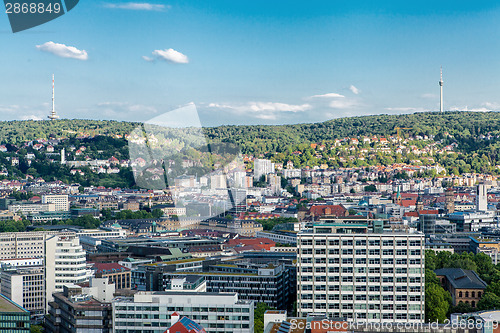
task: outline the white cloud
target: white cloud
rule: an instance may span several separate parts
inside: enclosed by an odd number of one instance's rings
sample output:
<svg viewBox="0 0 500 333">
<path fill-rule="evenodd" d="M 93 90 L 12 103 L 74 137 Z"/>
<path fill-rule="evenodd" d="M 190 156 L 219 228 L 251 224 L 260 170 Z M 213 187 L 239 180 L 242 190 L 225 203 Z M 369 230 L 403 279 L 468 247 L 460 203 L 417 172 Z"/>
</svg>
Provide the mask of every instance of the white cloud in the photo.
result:
<svg viewBox="0 0 500 333">
<path fill-rule="evenodd" d="M 330 108 L 339 109 L 347 109 L 359 106 L 359 104 L 357 101 L 349 99 L 338 99 L 330 102 L 329 105 Z"/>
<path fill-rule="evenodd" d="M 360 92 L 360 90 L 356 87 L 353 85 L 352 84 L 349 88 L 353 94 L 354 93 L 356 95 L 358 95 Z"/>
<path fill-rule="evenodd" d="M 109 8 L 118 9 L 134 10 L 153 11 L 163 11 L 171 7 L 161 4 L 142 3 L 134 2 L 127 2 L 129 3 L 113 4 L 105 4 L 105 7 Z"/>
<path fill-rule="evenodd" d="M 219 108 L 232 110 L 239 113 L 250 112 L 300 112 L 305 111 L 311 108 L 311 104 L 292 105 L 292 104 L 269 102 L 248 102 L 248 103 L 236 105 L 211 103 L 210 102 L 209 107 L 215 108 Z"/>
<path fill-rule="evenodd" d="M 499 111 L 500 109 L 500 104 L 495 102 L 485 102 L 481 104 L 482 106 L 491 110 L 492 111 Z"/>
<path fill-rule="evenodd" d="M 208 107 L 227 111 L 238 116 L 248 116 L 264 120 L 277 120 L 281 113 L 294 113 L 303 112 L 312 108 L 311 104 L 302 104 L 298 105 L 273 102 L 247 102 L 249 103 L 235 104 L 226 104 L 210 103 Z"/>
<path fill-rule="evenodd" d="M 40 117 L 35 115 L 26 115 L 21 117 L 21 120 L 33 120 L 37 121 L 42 120 L 44 119 Z"/>
<path fill-rule="evenodd" d="M 88 55 L 85 50 L 80 50 L 72 46 L 68 46 L 64 44 L 55 43 L 50 41 L 40 45 L 35 46 L 38 50 L 54 54 L 54 55 L 65 58 L 71 58 L 79 60 L 88 60 Z"/>
<path fill-rule="evenodd" d="M 40 105 L 0 105 L 0 117 L 4 120 L 41 120 L 46 119 L 50 109 L 48 104 L 44 103 Z"/>
<path fill-rule="evenodd" d="M 140 119 L 146 116 L 150 116 L 158 112 L 155 107 L 139 104 L 132 104 L 125 102 L 104 102 L 102 103 L 98 103 L 97 106 L 99 110 L 99 114 L 102 116 L 119 120 Z"/>
<path fill-rule="evenodd" d="M 310 98 L 343 98 L 346 96 L 336 93 L 326 93 L 328 94 L 316 95 L 310 96 Z"/>
<path fill-rule="evenodd" d="M 498 106 L 499 105 L 495 103 L 485 102 L 486 103 L 481 103 L 481 106 L 474 106 L 470 107 L 466 105 L 467 106 L 452 106 L 446 109 L 449 109 L 449 111 L 463 111 L 480 112 L 484 112 L 495 111 L 499 110 Z"/>
<path fill-rule="evenodd" d="M 405 113 L 412 112 L 421 112 L 426 110 L 420 107 L 388 107 L 384 109 L 386 110 L 396 112 L 401 112 Z"/>
<path fill-rule="evenodd" d="M 163 50 L 154 50 L 152 53 L 152 57 L 145 56 L 141 57 L 146 61 L 150 62 L 154 62 L 156 60 L 162 60 L 167 61 L 173 63 L 181 64 L 185 64 L 189 63 L 189 60 L 187 56 L 171 48 Z"/>
</svg>

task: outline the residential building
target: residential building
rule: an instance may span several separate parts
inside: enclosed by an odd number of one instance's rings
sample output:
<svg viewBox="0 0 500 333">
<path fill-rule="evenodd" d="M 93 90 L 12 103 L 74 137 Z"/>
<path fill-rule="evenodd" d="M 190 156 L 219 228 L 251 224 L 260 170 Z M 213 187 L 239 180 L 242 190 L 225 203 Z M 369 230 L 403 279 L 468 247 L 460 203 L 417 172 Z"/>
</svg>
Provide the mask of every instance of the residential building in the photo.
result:
<svg viewBox="0 0 500 333">
<path fill-rule="evenodd" d="M 263 175 L 268 175 L 266 174 L 274 173 L 275 171 L 274 162 L 273 164 L 270 160 L 262 159 L 255 159 L 254 162 L 254 179 L 258 181 L 260 180 Z"/>
<path fill-rule="evenodd" d="M 115 289 L 130 289 L 131 285 L 131 270 L 117 263 L 93 263 L 94 276 L 98 278 L 108 278 L 109 282 L 115 284 Z"/>
<path fill-rule="evenodd" d="M 46 316 L 45 325 L 48 332 L 57 333 L 107 333 L 112 332 L 111 303 L 115 290 L 113 284 L 108 284 L 108 279 L 91 279 L 89 287 L 83 287 L 76 285 L 70 285 L 64 286 L 63 292 L 54 293 L 54 301 L 50 302 L 49 314 Z"/>
<path fill-rule="evenodd" d="M 237 293 L 214 293 L 180 292 L 168 291 L 170 292 L 138 292 L 131 297 L 117 297 L 112 301 L 113 316 L 113 333 L 127 333 L 133 331 L 137 333 L 162 333 L 171 326 L 172 316 L 176 311 L 179 316 L 185 316 L 191 318 L 204 327 L 207 333 L 223 332 L 246 333 L 253 333 L 254 309 L 254 301 L 240 301 Z"/>
<path fill-rule="evenodd" d="M 45 247 L 45 268 L 46 280 L 51 282 L 46 284 L 46 301 L 49 302 L 53 299 L 52 294 L 56 292 L 62 292 L 64 285 L 71 285 L 88 281 L 92 273 L 90 269 L 87 269 L 86 258 L 86 253 L 80 244 L 78 236 L 53 236 L 47 240 Z"/>
<path fill-rule="evenodd" d="M 189 318 L 184 316 L 182 317 L 175 311 L 171 316 L 172 326 L 163 333 L 206 333 L 205 329 L 200 325 Z"/>
<path fill-rule="evenodd" d="M 331 318 L 343 318 L 348 321 L 366 321 L 389 322 L 401 321 L 410 322 L 424 322 L 424 235 L 420 233 L 386 232 L 376 233 L 370 232 L 367 224 L 331 223 L 313 224 L 312 229 L 298 233 L 297 253 L 298 257 L 297 278 L 297 311 L 299 316 L 316 315 L 325 315 Z"/>
</svg>

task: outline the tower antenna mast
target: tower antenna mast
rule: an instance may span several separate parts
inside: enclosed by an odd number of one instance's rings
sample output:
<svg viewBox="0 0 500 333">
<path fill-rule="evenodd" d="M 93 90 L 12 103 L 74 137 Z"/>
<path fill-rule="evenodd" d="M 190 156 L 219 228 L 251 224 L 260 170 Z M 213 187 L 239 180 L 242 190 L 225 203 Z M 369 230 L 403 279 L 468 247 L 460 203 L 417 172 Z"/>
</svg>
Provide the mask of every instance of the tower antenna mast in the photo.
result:
<svg viewBox="0 0 500 333">
<path fill-rule="evenodd" d="M 55 107 L 55 95 L 54 78 L 54 73 L 52 76 L 52 109 L 50 115 L 47 117 L 51 120 L 54 120 L 59 118 L 60 117 L 56 114 Z"/>
<path fill-rule="evenodd" d="M 440 79 L 439 83 L 440 87 L 440 112 L 443 112 L 444 108 L 443 101 L 443 86 L 444 82 L 443 81 L 442 67 L 441 65 L 440 75 Z"/>
</svg>

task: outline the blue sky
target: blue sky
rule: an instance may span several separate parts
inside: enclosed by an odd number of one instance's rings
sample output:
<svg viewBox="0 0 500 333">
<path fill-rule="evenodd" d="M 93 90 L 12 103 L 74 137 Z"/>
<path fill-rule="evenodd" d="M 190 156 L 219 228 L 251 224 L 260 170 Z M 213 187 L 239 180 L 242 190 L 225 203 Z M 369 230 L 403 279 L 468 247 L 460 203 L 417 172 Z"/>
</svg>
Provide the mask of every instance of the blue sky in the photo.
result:
<svg viewBox="0 0 500 333">
<path fill-rule="evenodd" d="M 2 76 L 0 83 L 0 120 L 44 118 L 50 110 L 51 74 L 56 75 L 56 108 L 61 117 L 144 121 L 189 103 L 195 103 L 203 124 L 207 126 L 226 124 L 281 124 L 323 121 L 339 117 L 386 113 L 397 114 L 439 109 L 439 67 L 443 65 L 445 110 L 500 110 L 500 25 L 498 21 L 500 6 L 493 1 L 296 1 L 139 1 L 119 1 L 81 0 L 77 7 L 65 15 L 44 25 L 16 34 L 11 33 L 6 13 L 0 13 L 0 29 Z"/>
</svg>

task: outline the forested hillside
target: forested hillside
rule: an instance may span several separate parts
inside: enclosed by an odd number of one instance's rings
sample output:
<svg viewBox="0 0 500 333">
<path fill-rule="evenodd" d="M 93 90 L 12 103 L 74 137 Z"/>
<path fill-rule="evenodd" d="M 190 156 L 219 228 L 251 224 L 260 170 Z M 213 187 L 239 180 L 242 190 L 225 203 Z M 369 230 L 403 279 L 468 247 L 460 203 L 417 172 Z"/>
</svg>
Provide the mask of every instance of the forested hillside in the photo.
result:
<svg viewBox="0 0 500 333">
<path fill-rule="evenodd" d="M 427 112 L 404 115 L 384 115 L 342 118 L 319 123 L 273 126 L 256 125 L 252 126 L 224 126 L 204 128 L 204 132 L 211 142 L 232 142 L 241 148 L 242 153 L 259 158 L 267 158 L 277 163 L 292 162 L 295 167 L 315 166 L 342 167 L 361 167 L 399 163 L 429 166 L 440 164 L 448 174 L 460 174 L 472 172 L 493 173 L 498 174 L 500 170 L 500 112 Z M 109 158 L 113 156 L 121 160 L 129 158 L 126 137 L 140 124 L 127 122 L 86 120 L 58 120 L 54 121 L 18 121 L 0 122 L 0 143 L 7 146 L 8 151 L 3 158 L 8 159 L 16 155 L 20 155 L 20 172 L 7 161 L 3 164 L 11 176 L 25 173 L 28 168 L 23 161 L 24 154 L 33 152 L 37 159 L 31 167 L 37 169 L 38 163 L 45 163 L 32 148 L 22 149 L 24 145 L 33 140 L 61 138 L 58 150 L 65 146 L 68 160 L 80 160 L 86 158 Z M 161 149 L 166 145 L 180 153 L 179 157 L 203 164 L 200 155 L 192 149 L 181 149 L 176 140 L 164 135 L 159 131 L 153 141 L 147 141 Z M 78 157 L 70 147 L 77 147 L 81 145 L 89 149 Z M 44 172 L 38 171 L 32 176 L 45 176 Z M 164 133 L 179 133 L 178 128 Z M 104 137 L 114 137 L 111 141 Z"/>
</svg>

